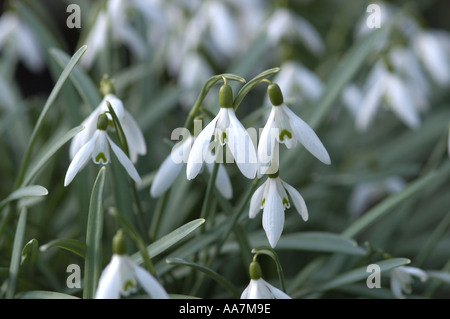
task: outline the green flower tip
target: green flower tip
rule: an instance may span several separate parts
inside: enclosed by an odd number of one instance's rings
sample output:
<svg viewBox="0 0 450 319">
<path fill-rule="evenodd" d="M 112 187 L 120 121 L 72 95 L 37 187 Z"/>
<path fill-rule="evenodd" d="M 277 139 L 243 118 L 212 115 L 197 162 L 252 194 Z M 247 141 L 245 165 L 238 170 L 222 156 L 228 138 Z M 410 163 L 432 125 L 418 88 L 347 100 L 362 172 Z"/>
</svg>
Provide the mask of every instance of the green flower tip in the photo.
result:
<svg viewBox="0 0 450 319">
<path fill-rule="evenodd" d="M 232 108 L 233 106 L 233 96 L 232 89 L 229 85 L 225 84 L 223 84 L 220 89 L 219 92 L 219 103 L 220 107 L 225 108 Z"/>
<path fill-rule="evenodd" d="M 125 237 L 123 233 L 123 230 L 119 229 L 113 238 L 112 243 L 112 249 L 114 254 L 122 255 L 126 254 L 126 241 Z"/>
<path fill-rule="evenodd" d="M 97 125 L 97 129 L 100 130 L 105 131 L 107 129 L 109 122 L 109 120 L 106 114 L 104 113 L 103 113 L 98 116 Z"/>
<path fill-rule="evenodd" d="M 257 280 L 261 278 L 262 277 L 262 273 L 261 268 L 258 262 L 254 261 L 250 263 L 249 270 L 250 278 L 254 280 Z"/>
<path fill-rule="evenodd" d="M 111 80 L 108 75 L 105 74 L 101 80 L 100 83 L 100 94 L 101 92 L 102 96 L 105 96 L 109 94 L 115 94 L 115 90 Z"/>
<path fill-rule="evenodd" d="M 269 97 L 270 100 L 273 106 L 279 106 L 283 104 L 284 102 L 283 96 L 280 87 L 275 83 L 273 83 L 269 85 L 267 90 Z"/>
</svg>

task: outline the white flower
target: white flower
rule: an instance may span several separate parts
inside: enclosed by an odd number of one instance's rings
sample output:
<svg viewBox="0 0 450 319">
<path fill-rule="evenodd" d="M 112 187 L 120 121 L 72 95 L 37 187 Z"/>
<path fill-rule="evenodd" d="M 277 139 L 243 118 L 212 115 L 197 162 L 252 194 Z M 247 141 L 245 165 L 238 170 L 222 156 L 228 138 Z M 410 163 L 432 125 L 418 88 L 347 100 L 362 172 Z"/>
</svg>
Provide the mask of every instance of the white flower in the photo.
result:
<svg viewBox="0 0 450 319">
<path fill-rule="evenodd" d="M 134 164 L 137 160 L 138 155 L 146 155 L 146 146 L 143 134 L 134 118 L 132 116 L 124 107 L 122 102 L 113 94 L 107 94 L 96 109 L 80 124 L 86 128 L 74 137 L 70 146 L 70 157 L 73 158 L 80 148 L 90 139 L 97 128 L 97 120 L 99 115 L 106 112 L 109 110 L 106 102 L 109 102 L 118 118 L 125 135 L 129 150 L 130 158 Z M 111 114 L 107 113 L 108 118 L 112 120 Z"/>
<path fill-rule="evenodd" d="M 44 66 L 44 59 L 42 51 L 33 31 L 28 24 L 23 21 L 13 12 L 7 11 L 2 14 L 0 18 L 0 49 L 5 50 L 13 50 L 25 65 L 29 69 L 34 72 L 38 72 L 42 70 Z"/>
<path fill-rule="evenodd" d="M 119 161 L 133 180 L 137 183 L 141 183 L 141 179 L 132 162 L 126 155 L 108 136 L 106 130 L 106 125 L 103 127 L 96 129 L 92 136 L 78 151 L 75 155 L 67 171 L 64 183 L 64 186 L 69 185 L 78 172 L 84 167 L 90 158 L 92 159 L 95 164 L 100 164 L 105 165 L 111 162 L 110 152 L 109 148 L 110 146 Z M 100 117 L 103 115 L 106 119 L 106 115 L 101 114 Z M 107 123 L 107 119 L 102 121 Z"/>
<path fill-rule="evenodd" d="M 216 116 L 202 131 L 195 140 L 189 155 L 186 172 L 187 174 L 187 179 L 191 180 L 197 176 L 206 160 L 211 157 L 210 146 L 211 137 L 214 137 L 214 141 L 222 146 L 226 146 L 231 153 L 238 167 L 244 176 L 251 179 L 256 176 L 257 164 L 257 159 L 254 145 L 250 136 L 243 126 L 237 118 L 232 105 L 225 106 L 221 105 L 220 110 Z M 221 89 L 225 87 L 229 88 L 228 94 L 231 94 L 231 100 L 227 99 L 228 103 L 232 103 L 232 96 L 231 87 L 224 85 Z M 219 96 L 219 101 L 223 100 Z"/>
<path fill-rule="evenodd" d="M 261 278 L 259 279 L 251 279 L 249 285 L 245 289 L 241 295 L 240 299 L 293 299 L 285 293 L 279 289 L 271 285 L 263 279 Z"/>
<path fill-rule="evenodd" d="M 273 105 L 266 123 L 261 133 L 260 140 L 258 146 L 258 174 L 268 173 L 263 171 L 263 168 L 271 166 L 273 158 L 276 153 L 276 148 L 279 143 L 285 144 L 288 149 L 294 148 L 298 142 L 304 146 L 309 152 L 325 164 L 330 164 L 331 160 L 327 151 L 313 129 L 284 104 L 280 88 L 277 84 L 270 84 L 268 90 L 270 99 Z"/>
<path fill-rule="evenodd" d="M 279 8 L 273 13 L 267 21 L 264 29 L 270 42 L 276 46 L 284 38 L 300 39 L 310 51 L 318 55 L 323 53 L 325 47 L 322 39 L 320 35 L 317 31 L 308 21 L 301 17 L 284 8 Z"/>
<path fill-rule="evenodd" d="M 422 282 L 426 281 L 428 276 L 426 272 L 418 268 L 414 267 L 401 266 L 396 268 L 395 268 L 390 271 L 391 281 L 391 290 L 395 297 L 399 299 L 404 299 L 405 297 L 403 294 L 403 292 L 410 294 L 412 290 L 411 285 L 413 281 L 412 276 L 418 277 Z"/>
<path fill-rule="evenodd" d="M 448 33 L 440 32 L 436 30 L 432 30 L 428 31 L 422 30 L 414 38 L 414 48 L 418 56 L 423 63 L 429 74 L 437 83 L 443 87 L 447 87 L 450 83 L 450 53 L 449 49 L 445 47 L 445 41 L 450 41 Z"/>
<path fill-rule="evenodd" d="M 296 209 L 304 221 L 307 221 L 308 217 L 308 211 L 304 200 L 298 191 L 293 187 L 282 180 L 276 175 L 276 174 L 273 176 L 269 175 L 268 179 L 254 192 L 250 202 L 249 217 L 254 218 L 262 208 L 263 210 L 263 215 L 262 219 L 263 227 L 265 231 L 269 242 L 272 247 L 275 247 L 280 237 L 283 230 L 285 218 L 285 209 L 290 207 L 289 195 Z"/>
<path fill-rule="evenodd" d="M 368 91 L 364 92 L 364 96 L 357 114 L 356 123 L 357 128 L 362 131 L 366 130 L 373 119 L 379 106 L 380 106 L 383 100 L 389 108 L 411 129 L 415 129 L 420 126 L 419 109 L 417 101 L 413 96 L 414 92 L 409 83 L 405 81 L 398 75 L 388 70 L 380 61 L 373 70 L 368 80 Z"/>
<path fill-rule="evenodd" d="M 181 142 L 174 146 L 170 155 L 164 160 L 154 178 L 151 186 L 150 193 L 152 197 L 159 197 L 166 191 L 167 191 L 176 179 L 187 160 L 192 144 L 194 140 L 192 136 L 189 136 Z M 230 199 L 232 196 L 232 186 L 228 174 L 222 164 L 219 164 L 215 185 L 224 198 Z M 211 174 L 214 163 L 207 163 L 207 168 Z"/>
<path fill-rule="evenodd" d="M 244 290 L 240 298 L 243 299 L 290 299 L 292 298 L 279 289 L 273 286 L 267 282 L 262 278 L 262 274 L 260 266 L 258 262 L 254 260 L 250 264 L 249 271 L 251 280 L 248 286 Z"/>
<path fill-rule="evenodd" d="M 143 58 L 146 53 L 146 44 L 144 40 L 134 28 L 128 20 L 128 13 L 134 9 L 140 12 L 140 4 L 134 1 L 114 0 L 108 0 L 105 8 L 101 9 L 94 24 L 90 30 L 86 40 L 86 44 L 88 48 L 80 62 L 85 68 L 90 68 L 101 49 L 105 47 L 108 36 L 108 31 L 111 31 L 111 38 L 113 42 L 125 45 L 129 48 L 133 55 L 139 58 Z"/>
</svg>

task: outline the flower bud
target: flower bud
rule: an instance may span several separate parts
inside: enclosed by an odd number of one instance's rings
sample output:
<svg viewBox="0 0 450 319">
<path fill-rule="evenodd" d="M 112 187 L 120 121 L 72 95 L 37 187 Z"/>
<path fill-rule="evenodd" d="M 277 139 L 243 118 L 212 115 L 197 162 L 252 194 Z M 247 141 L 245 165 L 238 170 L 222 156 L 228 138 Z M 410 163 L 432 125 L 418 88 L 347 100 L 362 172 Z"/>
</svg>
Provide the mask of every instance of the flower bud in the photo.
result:
<svg viewBox="0 0 450 319">
<path fill-rule="evenodd" d="M 113 254 L 123 255 L 126 254 L 126 239 L 123 234 L 123 232 L 121 229 L 117 231 L 117 232 L 113 238 L 112 243 L 112 248 Z"/>
<path fill-rule="evenodd" d="M 257 280 L 261 278 L 262 277 L 262 273 L 261 268 L 258 262 L 254 261 L 250 263 L 249 270 L 250 278 L 254 280 Z"/>
<path fill-rule="evenodd" d="M 97 129 L 100 130 L 105 131 L 107 129 L 109 122 L 109 120 L 106 114 L 104 113 L 103 113 L 98 116 L 97 125 Z"/>
<path fill-rule="evenodd" d="M 219 103 L 220 107 L 225 108 L 232 108 L 233 106 L 233 96 L 232 89 L 229 85 L 225 84 L 223 85 L 222 85 L 219 91 Z"/>
<path fill-rule="evenodd" d="M 115 90 L 111 79 L 106 75 L 104 75 L 100 82 L 100 91 L 103 97 L 109 94 L 115 94 Z"/>
<path fill-rule="evenodd" d="M 269 98 L 273 106 L 279 106 L 283 104 L 284 102 L 283 96 L 280 87 L 275 83 L 273 83 L 269 85 L 267 90 L 268 92 Z"/>
</svg>

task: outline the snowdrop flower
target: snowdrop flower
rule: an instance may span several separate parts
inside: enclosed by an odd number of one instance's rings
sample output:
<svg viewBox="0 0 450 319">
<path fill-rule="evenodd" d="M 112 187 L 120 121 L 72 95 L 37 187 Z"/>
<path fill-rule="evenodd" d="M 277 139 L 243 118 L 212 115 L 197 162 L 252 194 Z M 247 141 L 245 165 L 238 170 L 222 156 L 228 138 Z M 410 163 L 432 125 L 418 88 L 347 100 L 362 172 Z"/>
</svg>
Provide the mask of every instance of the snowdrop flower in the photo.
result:
<svg viewBox="0 0 450 319">
<path fill-rule="evenodd" d="M 111 31 L 111 37 L 113 42 L 123 44 L 128 47 L 133 55 L 141 59 L 146 55 L 146 44 L 144 40 L 128 21 L 127 15 L 129 11 L 135 9 L 140 12 L 140 1 L 108 0 L 105 8 L 101 9 L 94 24 L 87 35 L 86 44 L 88 48 L 80 62 L 85 68 L 90 68 L 101 49 L 105 47 L 108 37 L 108 32 Z"/>
<path fill-rule="evenodd" d="M 240 299 L 293 299 L 281 290 L 275 287 L 264 280 L 261 275 L 261 268 L 257 262 L 253 261 L 250 265 L 250 275 L 251 279 L 249 285 L 246 287 L 241 295 Z"/>
<path fill-rule="evenodd" d="M 86 128 L 74 137 L 70 146 L 70 157 L 73 158 L 80 148 L 90 139 L 97 128 L 97 120 L 99 115 L 109 111 L 107 102 L 109 102 L 118 118 L 125 135 L 129 150 L 130 159 L 134 163 L 136 163 L 138 155 L 146 155 L 146 146 L 143 134 L 137 123 L 130 113 L 124 108 L 122 101 L 113 94 L 110 93 L 105 95 L 98 107 L 80 124 Z M 112 120 L 111 114 L 107 113 L 108 119 Z"/>
<path fill-rule="evenodd" d="M 169 299 L 168 294 L 158 281 L 146 270 L 135 263 L 126 253 L 125 239 L 120 229 L 113 239 L 113 255 L 110 262 L 105 268 L 101 274 L 95 296 L 95 299 L 117 299 L 121 296 L 128 296 L 138 290 L 138 284 L 144 289 L 149 296 L 155 299 Z"/>
<path fill-rule="evenodd" d="M 187 161 L 194 139 L 190 134 L 189 136 L 185 138 L 179 143 L 174 146 L 170 155 L 164 160 L 154 178 L 150 191 L 151 197 L 159 197 L 166 191 L 169 189 L 179 174 L 184 165 Z M 232 185 L 226 170 L 222 164 L 219 164 L 215 185 L 224 198 L 230 199 L 232 196 Z M 212 172 L 214 163 L 207 163 L 206 166 L 210 173 Z"/>
<path fill-rule="evenodd" d="M 381 180 L 359 183 L 354 189 L 351 194 L 349 201 L 349 214 L 354 217 L 359 216 L 377 201 L 383 198 L 384 196 L 396 193 L 402 190 L 406 186 L 406 182 L 401 178 L 397 176 L 393 176 Z"/>
<path fill-rule="evenodd" d="M 237 118 L 233 106 L 233 99 L 232 90 L 229 85 L 225 84 L 220 88 L 219 97 L 220 111 L 216 116 L 202 131 L 195 140 L 188 158 L 187 169 L 186 168 L 187 178 L 190 180 L 196 177 L 200 171 L 205 161 L 211 158 L 209 149 L 211 137 L 214 137 L 214 142 L 222 146 L 226 146 L 231 153 L 239 169 L 244 176 L 251 179 L 256 176 L 257 164 L 256 152 L 251 137 Z"/>
<path fill-rule="evenodd" d="M 278 45 L 282 39 L 287 38 L 300 39 L 310 51 L 318 55 L 323 54 L 325 47 L 323 41 L 320 35 L 317 31 L 308 21 L 286 9 L 282 8 L 278 8 L 267 21 L 265 27 L 263 28 L 266 32 L 268 38 L 272 45 Z"/>
<path fill-rule="evenodd" d="M 447 87 L 450 83 L 450 51 L 445 45 L 445 41 L 449 41 L 449 34 L 435 30 L 428 31 L 422 30 L 414 37 L 413 41 L 414 41 L 413 45 L 416 53 L 424 65 L 429 74 L 434 80 L 438 84 L 443 87 Z"/>
<path fill-rule="evenodd" d="M 250 218 L 255 218 L 261 209 L 263 210 L 262 224 L 271 247 L 275 247 L 280 237 L 283 230 L 285 218 L 285 209 L 290 208 L 290 203 L 289 196 L 292 201 L 297 211 L 305 222 L 308 218 L 308 211 L 304 199 L 296 189 L 279 178 L 278 173 L 274 174 L 270 174 L 267 179 L 253 194 L 250 202 L 249 215 Z"/>
<path fill-rule="evenodd" d="M 428 276 L 426 272 L 416 267 L 402 266 L 395 268 L 390 271 L 391 281 L 391 290 L 395 297 L 399 299 L 405 299 L 403 292 L 410 294 L 412 291 L 411 285 L 413 281 L 412 276 L 418 277 L 422 282 L 426 281 Z"/>
<path fill-rule="evenodd" d="M 278 143 L 282 143 L 289 149 L 294 148 L 298 142 L 304 146 L 309 152 L 325 164 L 330 164 L 331 160 L 327 151 L 318 137 L 311 127 L 284 104 L 283 96 L 279 86 L 275 83 L 268 85 L 268 92 L 269 98 L 272 104 L 272 108 L 266 123 L 261 133 L 260 140 L 258 146 L 258 174 L 267 173 L 266 169 L 271 167 L 274 156 Z"/>
<path fill-rule="evenodd" d="M 132 162 L 126 155 L 108 136 L 106 130 L 108 123 L 108 119 L 105 113 L 98 116 L 97 128 L 90 139 L 81 147 L 75 155 L 67 171 L 64 183 L 64 186 L 68 186 L 76 175 L 86 164 L 91 157 L 95 164 L 100 164 L 105 165 L 111 162 L 110 152 L 109 148 L 110 146 L 119 161 L 133 180 L 137 183 L 141 183 L 141 179 Z"/>
<path fill-rule="evenodd" d="M 412 129 L 417 129 L 420 125 L 419 108 L 413 96 L 413 92 L 408 82 L 404 81 L 400 76 L 387 68 L 385 64 L 386 60 L 377 62 L 368 79 L 367 91 L 363 93 L 363 98 L 359 109 L 356 116 L 356 125 L 358 130 L 363 131 L 367 129 L 374 118 L 377 110 L 383 101 L 406 125 Z"/>
<path fill-rule="evenodd" d="M 43 54 L 38 42 L 31 28 L 14 13 L 9 11 L 2 13 L 0 20 L 0 49 L 13 50 L 25 65 L 29 69 L 33 72 L 40 72 L 45 66 Z"/>
</svg>

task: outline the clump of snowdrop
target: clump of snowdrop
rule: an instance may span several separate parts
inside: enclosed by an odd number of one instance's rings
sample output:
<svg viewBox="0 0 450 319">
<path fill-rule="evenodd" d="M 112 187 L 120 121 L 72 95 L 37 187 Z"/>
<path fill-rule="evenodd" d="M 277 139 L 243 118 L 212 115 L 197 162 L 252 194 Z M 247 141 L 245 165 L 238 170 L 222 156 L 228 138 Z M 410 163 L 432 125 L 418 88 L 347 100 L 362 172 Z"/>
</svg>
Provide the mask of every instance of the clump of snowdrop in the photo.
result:
<svg viewBox="0 0 450 319">
<path fill-rule="evenodd" d="M 241 295 L 240 299 L 293 299 L 290 297 L 286 293 L 270 284 L 262 278 L 262 273 L 261 268 L 258 262 L 252 261 L 249 267 L 250 278 L 250 282 L 248 286 L 244 290 Z"/>
<path fill-rule="evenodd" d="M 136 264 L 126 253 L 126 242 L 122 231 L 120 229 L 113 238 L 113 254 L 110 263 L 104 269 L 100 277 L 95 296 L 95 299 L 117 299 L 122 296 L 126 297 L 138 291 L 140 285 L 150 297 L 156 299 L 170 299 L 163 286 L 145 269 Z"/>
<path fill-rule="evenodd" d="M 411 277 L 417 277 L 423 282 L 427 281 L 428 276 L 426 272 L 416 267 L 402 266 L 395 268 L 390 271 L 391 281 L 391 290 L 395 297 L 399 299 L 406 299 L 404 293 L 409 294 L 412 292 L 412 288 L 413 278 Z"/>
</svg>

